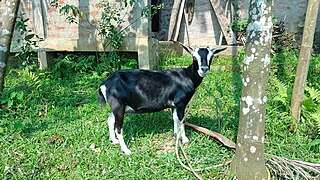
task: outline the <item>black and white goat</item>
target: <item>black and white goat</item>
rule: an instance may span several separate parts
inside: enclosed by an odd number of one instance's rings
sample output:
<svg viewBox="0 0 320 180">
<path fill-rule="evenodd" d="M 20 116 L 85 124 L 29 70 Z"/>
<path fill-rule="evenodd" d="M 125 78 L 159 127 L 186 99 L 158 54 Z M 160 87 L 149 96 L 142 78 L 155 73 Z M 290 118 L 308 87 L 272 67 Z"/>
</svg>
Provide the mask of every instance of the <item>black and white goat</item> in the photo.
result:
<svg viewBox="0 0 320 180">
<path fill-rule="evenodd" d="M 159 111 L 168 108 L 172 108 L 174 123 L 174 134 L 175 138 L 181 138 L 183 143 L 188 143 L 189 141 L 185 133 L 185 122 L 182 122 L 184 115 L 186 106 L 195 92 L 196 89 L 207 74 L 210 68 L 210 65 L 215 54 L 226 49 L 227 48 L 218 48 L 214 49 L 206 48 L 199 48 L 193 49 L 190 47 L 181 44 L 185 50 L 193 56 L 193 62 L 188 68 L 178 68 L 159 71 L 135 69 L 137 70 L 124 70 L 118 71 L 110 75 L 99 88 L 99 102 L 103 105 L 108 103 L 112 111 L 107 121 L 110 135 L 110 141 L 114 144 L 119 144 L 122 151 L 127 155 L 131 154 L 131 152 L 126 145 L 123 138 L 123 133 L 124 113 L 147 113 Z M 180 121 L 180 133 L 181 137 L 176 137 L 178 132 L 178 124 Z"/>
</svg>

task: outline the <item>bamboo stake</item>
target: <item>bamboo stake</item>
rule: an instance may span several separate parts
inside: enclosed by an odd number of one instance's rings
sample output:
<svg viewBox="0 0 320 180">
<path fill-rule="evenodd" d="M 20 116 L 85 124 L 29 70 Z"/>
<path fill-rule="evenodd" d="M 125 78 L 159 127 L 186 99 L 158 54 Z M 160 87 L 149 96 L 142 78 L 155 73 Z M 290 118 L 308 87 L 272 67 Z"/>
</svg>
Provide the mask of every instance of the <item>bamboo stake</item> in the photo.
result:
<svg viewBox="0 0 320 180">
<path fill-rule="evenodd" d="M 319 0 L 309 0 L 308 3 L 306 16 L 304 28 L 303 32 L 303 36 L 299 57 L 297 69 L 295 77 L 295 80 L 293 89 L 291 103 L 291 116 L 299 122 L 300 121 L 301 111 L 301 104 L 303 99 L 305 86 L 306 86 L 306 83 L 308 72 L 310 61 L 311 52 L 313 43 L 315 29 L 316 27 L 317 17 L 319 9 Z"/>
</svg>

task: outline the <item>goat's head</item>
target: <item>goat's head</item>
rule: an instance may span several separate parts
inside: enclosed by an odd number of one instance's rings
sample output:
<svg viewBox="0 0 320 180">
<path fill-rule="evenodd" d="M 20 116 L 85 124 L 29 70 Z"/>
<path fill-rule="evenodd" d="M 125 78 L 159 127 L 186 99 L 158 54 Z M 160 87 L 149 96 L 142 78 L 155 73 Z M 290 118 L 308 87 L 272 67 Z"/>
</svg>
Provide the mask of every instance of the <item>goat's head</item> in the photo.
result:
<svg viewBox="0 0 320 180">
<path fill-rule="evenodd" d="M 208 47 L 203 48 L 198 48 L 194 49 L 188 46 L 186 46 L 180 43 L 185 50 L 192 55 L 194 63 L 197 63 L 198 67 L 198 69 L 197 71 L 200 77 L 204 77 L 208 74 L 212 60 L 213 60 L 215 54 L 220 52 L 226 49 L 226 47 L 222 48 L 217 48 L 211 49 Z"/>
</svg>

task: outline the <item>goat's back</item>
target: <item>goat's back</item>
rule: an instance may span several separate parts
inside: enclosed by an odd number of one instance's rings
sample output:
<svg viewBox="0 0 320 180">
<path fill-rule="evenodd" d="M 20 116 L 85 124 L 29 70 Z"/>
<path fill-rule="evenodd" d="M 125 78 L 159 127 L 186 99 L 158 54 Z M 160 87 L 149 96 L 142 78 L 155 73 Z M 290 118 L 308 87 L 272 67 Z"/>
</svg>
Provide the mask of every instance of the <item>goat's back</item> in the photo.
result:
<svg viewBox="0 0 320 180">
<path fill-rule="evenodd" d="M 192 81 L 187 74 L 186 69 L 182 68 L 176 68 L 178 69 L 173 69 L 161 71 L 145 70 L 126 70 L 118 71 L 110 75 L 104 83 L 106 90 L 106 95 L 107 97 L 111 96 L 119 101 L 119 102 L 131 107 L 136 113 L 153 112 L 158 111 L 166 108 L 174 106 L 175 103 L 182 100 L 187 96 L 191 97 L 194 92 L 194 85 Z"/>
</svg>

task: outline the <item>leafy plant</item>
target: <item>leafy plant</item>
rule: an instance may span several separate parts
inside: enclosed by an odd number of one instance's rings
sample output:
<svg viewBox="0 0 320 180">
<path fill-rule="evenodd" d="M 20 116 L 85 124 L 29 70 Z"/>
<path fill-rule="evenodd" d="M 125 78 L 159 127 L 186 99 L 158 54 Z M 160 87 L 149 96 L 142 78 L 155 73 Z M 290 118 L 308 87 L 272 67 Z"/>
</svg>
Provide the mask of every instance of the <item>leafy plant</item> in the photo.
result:
<svg viewBox="0 0 320 180">
<path fill-rule="evenodd" d="M 56 77 L 65 78 L 71 76 L 75 74 L 89 72 L 95 68 L 94 66 L 95 56 L 90 55 L 88 56 L 80 56 L 73 54 L 69 54 L 65 55 L 60 55 L 58 58 L 54 59 L 54 64 L 51 69 L 52 69 L 52 71 Z"/>
<path fill-rule="evenodd" d="M 15 28 L 18 32 L 21 37 L 20 39 L 19 37 L 15 43 L 17 47 L 19 50 L 16 54 L 15 56 L 22 62 L 22 66 L 37 65 L 36 61 L 34 59 L 35 55 L 36 57 L 36 52 L 33 50 L 38 47 L 39 42 L 43 41 L 43 38 L 41 38 L 36 34 L 31 31 L 33 30 L 28 29 L 27 24 L 26 24 L 29 20 L 29 18 L 24 19 L 24 12 L 17 17 Z"/>
<path fill-rule="evenodd" d="M 24 92 L 22 91 L 13 91 L 13 93 L 12 91 L 8 97 L 4 97 L 1 101 L 2 106 L 3 105 L 5 105 L 8 107 L 6 108 L 10 108 L 14 107 L 16 109 L 21 108 L 24 104 L 25 106 L 26 100 L 24 98 Z"/>
<path fill-rule="evenodd" d="M 320 91 L 312 87 L 306 87 L 305 89 L 307 93 L 305 94 L 304 99 L 302 103 L 302 116 L 303 116 L 305 121 L 308 120 L 310 121 L 308 122 L 312 127 L 314 123 L 315 124 L 316 124 L 318 131 L 319 136 L 320 134 L 320 113 L 319 115 L 320 109 Z"/>
<path fill-rule="evenodd" d="M 271 77 L 270 80 L 271 87 L 272 89 L 268 92 L 272 93 L 269 95 L 273 96 L 271 97 L 271 101 L 272 101 L 276 103 L 281 105 L 281 106 L 286 108 L 286 110 L 288 110 L 287 108 L 290 107 L 290 93 L 288 93 L 289 89 L 287 85 L 286 84 L 282 82 L 278 79 L 274 77 Z"/>
<path fill-rule="evenodd" d="M 52 72 L 55 77 L 64 78 L 68 78 L 77 74 L 92 73 L 94 72 L 100 74 L 106 72 L 110 73 L 124 68 L 129 69 L 137 68 L 137 62 L 135 59 L 127 57 L 116 52 L 112 52 L 108 53 L 99 53 L 97 56 L 80 54 L 81 55 L 71 54 L 66 54 L 68 55 L 61 54 L 58 58 L 54 59 L 54 63 L 51 69 Z"/>
<path fill-rule="evenodd" d="M 230 26 L 233 31 L 238 32 L 246 31 L 246 29 L 248 25 L 248 20 L 242 20 L 238 19 L 240 20 L 236 20 L 231 23 Z"/>
</svg>

